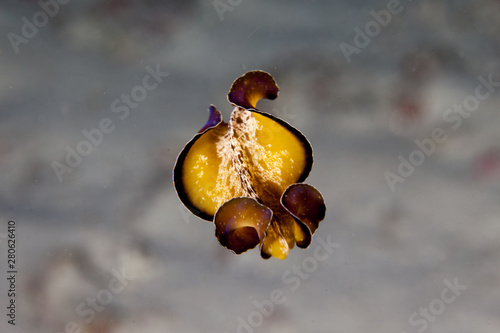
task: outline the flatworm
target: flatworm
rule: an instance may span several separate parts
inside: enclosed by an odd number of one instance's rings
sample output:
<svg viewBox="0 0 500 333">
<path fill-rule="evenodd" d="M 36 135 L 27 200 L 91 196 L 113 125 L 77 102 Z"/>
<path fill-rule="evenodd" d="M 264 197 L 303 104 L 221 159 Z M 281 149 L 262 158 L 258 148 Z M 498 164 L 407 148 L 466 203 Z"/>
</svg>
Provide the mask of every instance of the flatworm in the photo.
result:
<svg viewBox="0 0 500 333">
<path fill-rule="evenodd" d="M 174 185 L 181 201 L 194 215 L 215 223 L 215 236 L 223 246 L 239 254 L 259 245 L 262 258 L 268 259 L 272 256 L 284 260 L 295 244 L 303 249 L 310 245 L 312 236 L 325 216 L 326 208 L 322 195 L 315 187 L 302 183 L 310 173 L 313 162 L 312 146 L 303 134 L 285 121 L 257 109 L 256 104 L 262 97 L 273 100 L 278 96 L 279 89 L 271 75 L 262 71 L 251 71 L 236 79 L 229 90 L 228 101 L 235 106 L 227 123 L 223 122 L 221 113 L 212 104 L 209 109 L 209 119 L 196 135 L 190 140 L 179 154 L 173 172 Z"/>
</svg>

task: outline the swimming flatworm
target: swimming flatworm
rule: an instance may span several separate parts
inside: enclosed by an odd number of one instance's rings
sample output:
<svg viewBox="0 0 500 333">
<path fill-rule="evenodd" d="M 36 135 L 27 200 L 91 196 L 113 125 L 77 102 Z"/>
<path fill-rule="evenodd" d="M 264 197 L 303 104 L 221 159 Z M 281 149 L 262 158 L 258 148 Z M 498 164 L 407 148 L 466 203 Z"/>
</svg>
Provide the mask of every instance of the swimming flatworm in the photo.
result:
<svg viewBox="0 0 500 333">
<path fill-rule="evenodd" d="M 181 201 L 193 214 L 203 219 L 215 222 L 215 236 L 223 246 L 239 254 L 259 245 L 261 256 L 266 259 L 272 256 L 284 260 L 295 244 L 303 249 L 310 245 L 312 236 L 325 216 L 326 208 L 322 194 L 312 186 L 303 183 L 309 174 L 313 163 L 312 147 L 304 135 L 288 123 L 272 115 L 257 109 L 256 104 L 262 98 L 273 100 L 277 97 L 279 89 L 271 75 L 262 71 L 250 71 L 235 80 L 229 91 L 228 100 L 234 107 L 228 123 L 223 122 L 221 113 L 212 104 L 209 108 L 209 119 L 196 135 L 190 140 L 179 154 L 173 172 L 174 186 Z"/>
</svg>

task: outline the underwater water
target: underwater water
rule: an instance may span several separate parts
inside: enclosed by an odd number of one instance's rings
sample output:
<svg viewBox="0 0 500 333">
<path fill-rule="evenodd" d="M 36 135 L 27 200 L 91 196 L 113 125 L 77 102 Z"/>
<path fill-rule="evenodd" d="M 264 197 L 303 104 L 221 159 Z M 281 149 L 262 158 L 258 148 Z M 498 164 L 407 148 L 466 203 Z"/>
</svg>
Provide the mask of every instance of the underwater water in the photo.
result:
<svg viewBox="0 0 500 333">
<path fill-rule="evenodd" d="M 1 26 L 0 67 L 0 332 L 9 332 L 367 332 L 497 332 L 500 325 L 500 41 L 499 1 L 296 1 L 226 0 L 208 1 L 52 0 L 30 1 L 5 0 L 0 5 Z M 172 182 L 172 171 L 181 150 L 206 123 L 213 103 L 228 122 L 233 107 L 226 98 L 234 79 L 256 69 L 270 73 L 281 90 L 275 100 L 260 100 L 256 108 L 288 122 L 305 136 L 313 148 L 313 166 L 305 182 L 318 189 L 324 199 L 326 213 L 305 250 L 295 246 L 285 259 L 262 259 L 258 247 L 238 255 L 221 246 L 215 234 L 214 223 L 198 218 L 183 205 Z"/>
</svg>

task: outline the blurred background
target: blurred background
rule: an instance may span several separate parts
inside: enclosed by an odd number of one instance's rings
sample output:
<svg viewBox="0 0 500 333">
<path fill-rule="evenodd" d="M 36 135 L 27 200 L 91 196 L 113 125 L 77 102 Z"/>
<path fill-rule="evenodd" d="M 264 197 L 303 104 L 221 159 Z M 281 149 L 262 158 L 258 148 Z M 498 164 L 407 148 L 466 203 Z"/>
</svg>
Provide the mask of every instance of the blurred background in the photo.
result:
<svg viewBox="0 0 500 333">
<path fill-rule="evenodd" d="M 495 0 L 473 1 L 295 1 L 228 0 L 212 1 L 51 0 L 33 1 L 3 0 L 0 6 L 0 300 L 2 332 L 380 332 L 497 332 L 500 325 L 500 59 L 500 2 Z M 171 173 L 177 154 L 206 121 L 209 104 L 215 104 L 227 120 L 232 108 L 225 97 L 234 79 L 255 68 L 272 73 L 281 89 L 279 99 L 259 102 L 258 107 L 291 123 L 306 135 L 314 148 L 314 167 L 306 182 L 317 187 L 326 199 L 327 213 L 307 250 L 295 248 L 286 260 L 262 260 L 257 249 L 237 256 L 220 246 L 214 235 L 214 224 L 196 218 L 181 204 L 172 186 Z M 17 235 L 16 326 L 8 324 L 7 223 L 14 219 Z"/>
</svg>

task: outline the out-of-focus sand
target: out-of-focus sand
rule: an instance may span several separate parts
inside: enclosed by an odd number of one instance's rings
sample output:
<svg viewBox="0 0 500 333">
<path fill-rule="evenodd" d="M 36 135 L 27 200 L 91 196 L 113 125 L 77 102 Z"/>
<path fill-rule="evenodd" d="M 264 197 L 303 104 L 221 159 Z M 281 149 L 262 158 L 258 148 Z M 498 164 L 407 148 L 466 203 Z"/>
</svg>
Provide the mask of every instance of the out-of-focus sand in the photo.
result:
<svg viewBox="0 0 500 333">
<path fill-rule="evenodd" d="M 443 118 L 444 111 L 475 93 L 479 75 L 500 81 L 498 23 L 500 4 L 492 0 L 476 4 L 461 1 L 401 2 L 402 9 L 348 64 L 338 45 L 343 42 L 353 44 L 355 30 L 373 20 L 370 11 L 386 8 L 387 2 L 273 1 L 243 1 L 220 19 L 211 2 L 179 1 L 141 3 L 123 0 L 72 2 L 60 7 L 53 19 L 15 53 L 6 35 L 10 32 L 21 34 L 22 16 L 30 18 L 41 9 L 37 3 L 7 1 L 0 6 L 2 44 L 0 52 L 0 236 L 4 235 L 7 220 L 17 221 L 17 326 L 7 324 L 6 242 L 0 238 L 0 332 L 61 332 L 79 329 L 83 332 L 237 332 L 241 319 L 255 325 L 240 332 L 496 332 L 500 326 L 500 92 L 494 91 L 454 130 Z M 278 100 L 260 102 L 259 108 L 285 119 L 304 133 L 313 145 L 315 162 L 307 182 L 321 190 L 327 205 L 327 216 L 318 229 L 309 250 L 294 249 L 285 261 L 261 259 L 257 250 L 237 256 L 222 248 L 215 238 L 213 225 L 190 214 L 181 204 L 172 186 L 171 173 L 178 152 L 206 121 L 208 105 L 215 104 L 227 120 L 231 107 L 225 97 L 233 79 L 252 69 L 264 69 L 273 75 L 281 89 Z M 102 119 L 110 118 L 115 128 L 60 182 L 50 164 L 65 161 L 67 145 L 74 149 L 85 137 L 81 131 L 96 128 Z M 435 128 L 443 128 L 448 138 L 392 192 L 383 174 L 388 171 L 397 173 L 400 155 L 407 159 L 418 148 L 413 141 L 428 139 Z M 148 65 L 170 74 L 122 119 L 111 110 L 113 101 L 142 83 Z M 103 306 L 92 309 L 89 299 L 106 295 L 114 271 L 127 272 L 126 286 Z M 440 300 L 447 283 L 455 281 L 468 287 L 448 305 Z M 320 263 L 313 256 L 319 240 L 336 242 L 336 250 Z M 274 289 L 282 292 L 282 302 L 262 311 L 255 304 L 269 304 Z M 311 272 L 298 275 L 293 270 L 304 265 Z M 428 319 L 417 313 L 431 306 Z"/>
</svg>

